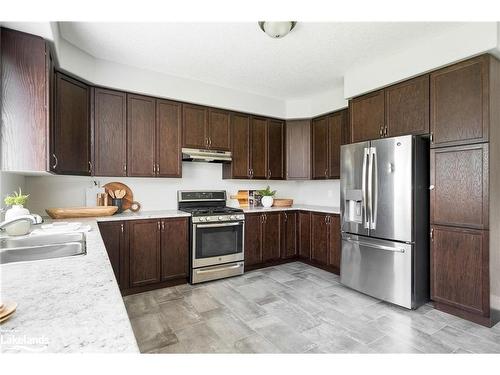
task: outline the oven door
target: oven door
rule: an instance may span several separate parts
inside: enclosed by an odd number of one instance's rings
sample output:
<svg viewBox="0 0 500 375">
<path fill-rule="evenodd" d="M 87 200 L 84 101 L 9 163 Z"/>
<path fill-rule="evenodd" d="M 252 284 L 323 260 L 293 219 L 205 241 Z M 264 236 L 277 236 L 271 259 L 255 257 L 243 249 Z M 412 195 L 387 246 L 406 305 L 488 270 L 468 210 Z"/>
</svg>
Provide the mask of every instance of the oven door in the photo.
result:
<svg viewBox="0 0 500 375">
<path fill-rule="evenodd" d="M 244 221 L 231 222 L 203 224 L 193 224 L 192 249 L 192 267 L 196 268 L 244 260 Z"/>
</svg>

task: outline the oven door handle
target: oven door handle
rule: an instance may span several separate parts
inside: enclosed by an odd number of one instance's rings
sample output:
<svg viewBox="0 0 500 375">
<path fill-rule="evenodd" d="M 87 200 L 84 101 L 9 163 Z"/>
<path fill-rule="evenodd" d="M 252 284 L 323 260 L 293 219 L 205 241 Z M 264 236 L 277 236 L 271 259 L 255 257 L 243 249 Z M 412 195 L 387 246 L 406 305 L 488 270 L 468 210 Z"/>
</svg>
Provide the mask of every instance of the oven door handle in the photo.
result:
<svg viewBox="0 0 500 375">
<path fill-rule="evenodd" d="M 195 271 L 199 274 L 204 274 L 208 273 L 219 272 L 223 270 L 227 270 L 239 268 L 243 266 L 242 262 L 237 264 L 229 266 L 218 267 L 202 270 L 197 270 Z"/>
<path fill-rule="evenodd" d="M 238 226 L 243 225 L 243 222 L 233 222 L 229 223 L 223 223 L 205 224 L 195 224 L 196 228 L 208 228 L 219 227 Z"/>
</svg>

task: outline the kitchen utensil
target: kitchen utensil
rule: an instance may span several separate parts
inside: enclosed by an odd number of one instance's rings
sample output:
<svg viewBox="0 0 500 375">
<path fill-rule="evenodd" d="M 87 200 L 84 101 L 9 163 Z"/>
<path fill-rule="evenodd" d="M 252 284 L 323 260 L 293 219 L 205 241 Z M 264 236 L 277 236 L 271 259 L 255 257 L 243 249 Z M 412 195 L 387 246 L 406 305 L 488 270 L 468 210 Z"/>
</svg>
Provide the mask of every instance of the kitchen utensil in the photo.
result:
<svg viewBox="0 0 500 375">
<path fill-rule="evenodd" d="M 249 191 L 247 190 L 239 190 L 237 194 L 235 195 L 231 195 L 230 198 L 233 199 L 237 199 L 239 204 L 239 207 L 248 207 L 249 205 Z"/>
<path fill-rule="evenodd" d="M 122 213 L 123 211 L 123 199 L 119 198 L 115 198 L 113 199 L 112 200 L 112 205 L 117 207 L 118 208 L 116 212 L 117 213 Z"/>
<path fill-rule="evenodd" d="M 81 207 L 59 208 L 49 208 L 45 210 L 50 217 L 54 219 L 76 218 L 87 217 L 112 216 L 118 209 L 118 207 L 112 206 L 102 206 L 100 207 Z"/>
<path fill-rule="evenodd" d="M 101 193 L 105 193 L 105 189 L 97 186 L 97 182 L 95 186 L 91 188 L 87 188 L 85 193 L 86 195 L 86 206 L 88 207 L 92 207 L 96 205 L 96 196 Z"/>
<path fill-rule="evenodd" d="M 12 317 L 17 307 L 17 302 L 8 301 L 3 303 L 3 308 L 0 312 L 0 323 L 5 321 L 11 317 Z"/>
<path fill-rule="evenodd" d="M 140 202 L 134 201 L 131 206 L 130 209 L 132 212 L 136 212 L 140 210 L 141 206 Z"/>
<path fill-rule="evenodd" d="M 273 206 L 278 207 L 291 207 L 293 204 L 293 199 L 276 199 L 275 197 L 273 204 Z"/>
<path fill-rule="evenodd" d="M 109 190 L 107 191 L 108 193 L 111 197 L 112 198 L 114 199 L 115 197 L 113 190 Z"/>
<path fill-rule="evenodd" d="M 108 183 L 103 186 L 109 194 L 110 191 L 123 190 L 125 191 L 125 195 L 122 198 L 123 202 L 122 203 L 122 208 L 124 211 L 130 208 L 131 205 L 134 200 L 133 198 L 133 194 L 130 188 L 126 185 L 122 183 L 118 182 L 112 182 Z M 117 198 L 116 195 L 115 198 Z"/>
</svg>

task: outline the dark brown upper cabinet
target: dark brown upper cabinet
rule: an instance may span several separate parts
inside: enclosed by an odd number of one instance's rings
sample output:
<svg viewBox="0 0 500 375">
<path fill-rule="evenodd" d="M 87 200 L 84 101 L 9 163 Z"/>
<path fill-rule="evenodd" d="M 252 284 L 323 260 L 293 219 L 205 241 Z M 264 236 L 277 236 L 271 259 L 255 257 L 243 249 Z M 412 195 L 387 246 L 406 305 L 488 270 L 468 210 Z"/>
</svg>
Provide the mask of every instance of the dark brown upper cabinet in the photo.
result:
<svg viewBox="0 0 500 375">
<path fill-rule="evenodd" d="M 161 280 L 165 281 L 173 279 L 186 278 L 188 277 L 189 245 L 188 218 L 174 218 L 172 219 L 161 219 Z"/>
<path fill-rule="evenodd" d="M 156 175 L 160 177 L 182 177 L 182 160 L 181 156 L 182 128 L 182 107 L 181 103 L 166 100 L 156 99 Z"/>
<path fill-rule="evenodd" d="M 488 143 L 431 149 L 431 167 L 430 182 L 431 186 L 430 199 L 430 217 L 431 223 L 436 224 L 471 228 L 482 229 L 488 229 L 489 213 L 488 207 L 489 203 L 489 177 L 488 168 L 489 160 Z"/>
<path fill-rule="evenodd" d="M 0 59 L 0 81 L 2 97 L 0 103 L 1 108 L 0 151 L 1 171 L 33 171 L 41 172 L 50 170 L 49 162 L 51 166 L 58 163 L 49 153 L 49 134 L 52 120 L 51 107 L 53 96 L 53 64 L 51 58 L 50 48 L 43 38 L 10 29 L 0 28 Z"/>
<path fill-rule="evenodd" d="M 286 179 L 293 180 L 309 180 L 311 177 L 311 121 L 307 119 L 308 120 L 292 120 L 286 122 L 286 153 L 285 157 L 286 161 Z"/>
<path fill-rule="evenodd" d="M 233 113 L 230 117 L 232 153 L 232 163 L 224 163 L 223 168 L 223 178 L 246 179 L 251 177 L 250 164 L 250 116 L 245 114 Z"/>
<path fill-rule="evenodd" d="M 126 114 L 127 100 L 127 95 L 123 92 L 99 88 L 95 88 L 93 98 L 93 109 L 94 119 L 93 123 L 94 131 L 94 174 L 97 176 L 127 176 L 127 118 Z"/>
<path fill-rule="evenodd" d="M 443 146 L 488 141 L 489 107 L 489 65 L 491 57 L 486 54 L 445 68 L 430 74 L 431 88 L 430 92 L 431 98 L 431 120 L 432 146 Z M 498 101 L 492 105 L 497 106 Z"/>
<path fill-rule="evenodd" d="M 129 275 L 130 281 L 130 287 L 137 287 L 157 283 L 161 281 L 161 243 L 160 232 L 161 222 L 156 218 L 151 220 L 136 220 L 128 222 L 129 228 L 129 263 L 130 271 Z"/>
<path fill-rule="evenodd" d="M 207 130 L 208 143 L 208 148 L 216 150 L 229 151 L 231 150 L 231 137 L 230 114 L 229 112 L 221 110 L 209 108 L 208 131 Z"/>
<path fill-rule="evenodd" d="M 346 128 L 347 114 L 347 110 L 341 110 L 328 115 L 313 119 L 311 127 L 311 157 L 312 161 L 311 166 L 313 179 L 326 179 L 331 178 L 336 179 L 340 178 L 340 148 L 345 138 L 343 134 Z"/>
<path fill-rule="evenodd" d="M 188 104 L 183 104 L 183 141 L 182 146 L 188 148 L 193 148 L 204 149 L 208 148 L 208 137 L 207 133 L 208 115 L 208 109 L 205 107 Z"/>
<path fill-rule="evenodd" d="M 282 247 L 281 258 L 284 259 L 293 258 L 297 256 L 297 239 L 298 213 L 295 211 L 285 211 L 281 213 L 282 217 L 281 219 L 282 225 L 282 238 L 281 243 Z"/>
<path fill-rule="evenodd" d="M 51 142 L 51 146 L 54 162 L 50 167 L 52 171 L 58 174 L 81 175 L 89 175 L 92 173 L 91 154 L 90 109 L 90 89 L 88 85 L 72 78 L 58 71 L 55 75 L 55 91 L 54 122 Z"/>
<path fill-rule="evenodd" d="M 156 175 L 155 152 L 155 143 L 156 123 L 155 119 L 156 113 L 156 100 L 150 97 L 131 94 L 127 94 L 127 175 L 135 177 L 152 177 Z"/>
<path fill-rule="evenodd" d="M 387 130 L 384 129 L 384 135 L 390 137 L 395 136 L 429 134 L 429 75 L 424 75 L 389 87 L 385 89 L 385 124 Z"/>
<path fill-rule="evenodd" d="M 283 121 L 269 119 L 267 125 L 268 128 L 267 133 L 267 179 L 273 179 L 280 180 L 284 179 L 285 175 L 284 157 L 285 153 L 284 148 L 285 138 L 285 126 Z"/>
<path fill-rule="evenodd" d="M 349 103 L 349 114 L 351 133 L 351 138 L 353 143 L 375 139 L 382 137 L 384 133 L 385 121 L 384 115 L 385 99 L 384 91 L 380 90 L 375 92 L 351 99 Z"/>
<path fill-rule="evenodd" d="M 256 179 L 266 179 L 268 175 L 267 154 L 267 118 L 251 117 L 250 134 L 250 143 L 251 147 L 250 160 L 250 177 Z"/>
<path fill-rule="evenodd" d="M 431 253 L 431 300 L 445 304 L 466 312 L 486 317 L 490 314 L 489 260 L 489 248 L 488 231 L 474 230 L 440 226 L 432 226 Z M 482 324 L 489 324 L 489 318 L 478 322 Z"/>
</svg>

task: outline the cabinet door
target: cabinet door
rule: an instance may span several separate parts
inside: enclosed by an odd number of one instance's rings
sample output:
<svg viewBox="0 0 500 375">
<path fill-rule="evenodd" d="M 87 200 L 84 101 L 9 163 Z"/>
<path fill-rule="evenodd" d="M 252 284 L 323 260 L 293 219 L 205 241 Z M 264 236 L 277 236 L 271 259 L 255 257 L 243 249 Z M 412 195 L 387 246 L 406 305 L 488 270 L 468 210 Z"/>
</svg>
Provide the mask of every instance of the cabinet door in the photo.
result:
<svg viewBox="0 0 500 375">
<path fill-rule="evenodd" d="M 98 224 L 99 228 L 105 247 L 117 281 L 121 290 L 128 287 L 128 280 L 125 265 L 125 223 L 118 221 L 114 222 L 102 222 Z"/>
<path fill-rule="evenodd" d="M 266 179 L 268 174 L 267 165 L 267 120 L 263 118 L 251 117 L 251 135 L 250 139 L 251 147 L 251 169 L 252 173 L 251 178 L 258 179 Z"/>
<path fill-rule="evenodd" d="M 388 129 L 388 137 L 414 134 L 429 134 L 429 113 L 430 109 L 429 94 L 429 74 L 398 84 L 385 89 L 385 113 L 386 119 L 385 123 Z"/>
<path fill-rule="evenodd" d="M 207 120 L 208 114 L 207 116 L 208 109 L 205 107 L 187 104 L 183 104 L 183 147 L 189 148 L 206 149 L 208 148 Z"/>
<path fill-rule="evenodd" d="M 433 135 L 433 146 L 439 146 L 486 141 L 488 140 L 488 76 L 488 56 L 482 56 L 462 62 L 430 74 L 430 82 L 431 131 Z"/>
<path fill-rule="evenodd" d="M 329 244 L 327 220 L 327 215 L 313 212 L 311 215 L 311 259 L 316 262 L 323 265 L 327 265 L 328 259 L 328 252 Z"/>
<path fill-rule="evenodd" d="M 181 103 L 158 99 L 156 102 L 156 147 L 157 175 L 163 177 L 182 177 L 181 146 L 182 123 L 181 118 Z"/>
<path fill-rule="evenodd" d="M 268 213 L 264 213 L 263 237 L 262 248 L 263 248 L 262 252 L 263 262 L 266 262 L 275 260 L 280 259 L 281 241 L 281 214 L 278 212 Z"/>
<path fill-rule="evenodd" d="M 311 212 L 298 212 L 298 228 L 299 234 L 298 232 L 299 257 L 307 260 L 311 259 Z"/>
<path fill-rule="evenodd" d="M 244 251 L 245 255 L 245 266 L 250 266 L 262 263 L 262 226 L 263 216 L 260 214 L 245 214 L 245 247 Z"/>
<path fill-rule="evenodd" d="M 297 255 L 297 226 L 298 216 L 297 212 L 290 211 L 286 211 L 282 213 L 283 232 L 282 239 L 282 252 L 281 256 L 283 259 L 292 258 Z"/>
<path fill-rule="evenodd" d="M 489 314 L 489 267 L 488 244 L 488 232 L 475 230 L 436 226 L 432 226 L 433 236 L 431 243 L 431 299 L 437 302 L 444 303 L 465 310 L 485 316 Z"/>
<path fill-rule="evenodd" d="M 435 149 L 431 149 L 431 173 L 430 184 L 434 186 L 430 194 L 430 223 L 480 229 L 487 229 L 489 219 L 488 200 L 488 175 L 488 143 Z"/>
<path fill-rule="evenodd" d="M 313 119 L 311 128 L 312 148 L 311 152 L 312 156 L 312 179 L 324 179 L 328 177 L 328 117 L 320 117 L 322 118 Z"/>
<path fill-rule="evenodd" d="M 384 113 L 384 91 L 382 90 L 352 99 L 349 104 L 351 128 L 351 137 L 353 143 L 380 138 L 385 124 Z"/>
<path fill-rule="evenodd" d="M 329 226 L 329 246 L 328 265 L 331 266 L 340 272 L 341 247 L 341 243 L 340 236 L 341 236 L 340 229 L 340 216 L 336 215 L 330 215 Z"/>
<path fill-rule="evenodd" d="M 210 109 L 209 112 L 208 128 L 209 146 L 210 149 L 227 151 L 231 151 L 231 143 L 230 145 L 231 137 L 230 116 L 229 112 L 221 110 L 215 109 Z"/>
<path fill-rule="evenodd" d="M 51 164 L 51 168 L 54 172 L 59 174 L 82 175 L 91 175 L 90 152 L 91 145 L 90 138 L 90 90 L 88 85 L 57 72 L 55 92 L 56 96 L 55 105 L 55 115 L 53 131 L 53 152 L 57 159 L 57 163 Z"/>
<path fill-rule="evenodd" d="M 328 116 L 328 178 L 339 179 L 340 177 L 340 149 L 342 142 L 342 132 L 346 118 L 346 111 L 340 111 Z"/>
<path fill-rule="evenodd" d="M 44 172 L 48 170 L 48 140 L 47 135 L 49 128 L 50 109 L 47 108 L 49 89 L 49 69 L 50 51 L 43 38 L 10 29 L 1 28 L 1 67 L 0 76 L 1 93 L 0 160 L 2 171 L 40 171 Z M 51 165 L 55 163 L 55 159 L 51 157 Z"/>
<path fill-rule="evenodd" d="M 156 100 L 150 97 L 127 94 L 127 175 L 134 177 L 153 177 L 155 174 L 155 138 L 156 128 L 155 111 Z"/>
<path fill-rule="evenodd" d="M 278 179 L 276 180 L 284 179 L 284 122 L 276 120 L 268 120 L 268 135 L 267 158 L 268 171 L 267 176 L 268 179 Z"/>
<path fill-rule="evenodd" d="M 223 178 L 231 178 L 246 179 L 250 177 L 250 116 L 241 114 L 233 113 L 231 116 L 231 135 L 232 139 L 231 143 L 232 155 L 232 163 L 223 163 Z"/>
<path fill-rule="evenodd" d="M 311 137 L 311 124 L 310 120 L 294 120 L 286 122 L 286 178 L 292 180 L 310 180 L 311 153 Z"/>
<path fill-rule="evenodd" d="M 127 176 L 127 170 L 126 159 L 127 153 L 126 112 L 126 93 L 122 92 L 96 88 L 94 92 L 94 124 L 95 142 L 94 146 L 95 164 L 95 176 Z"/>
<path fill-rule="evenodd" d="M 173 219 L 163 219 L 161 222 L 161 281 L 180 278 L 187 278 L 188 274 L 188 258 L 189 250 L 188 227 L 188 220 L 185 218 L 177 218 Z"/>
<path fill-rule="evenodd" d="M 130 286 L 133 287 L 151 284 L 160 281 L 160 220 L 139 220 L 129 222 L 129 240 Z"/>
</svg>

